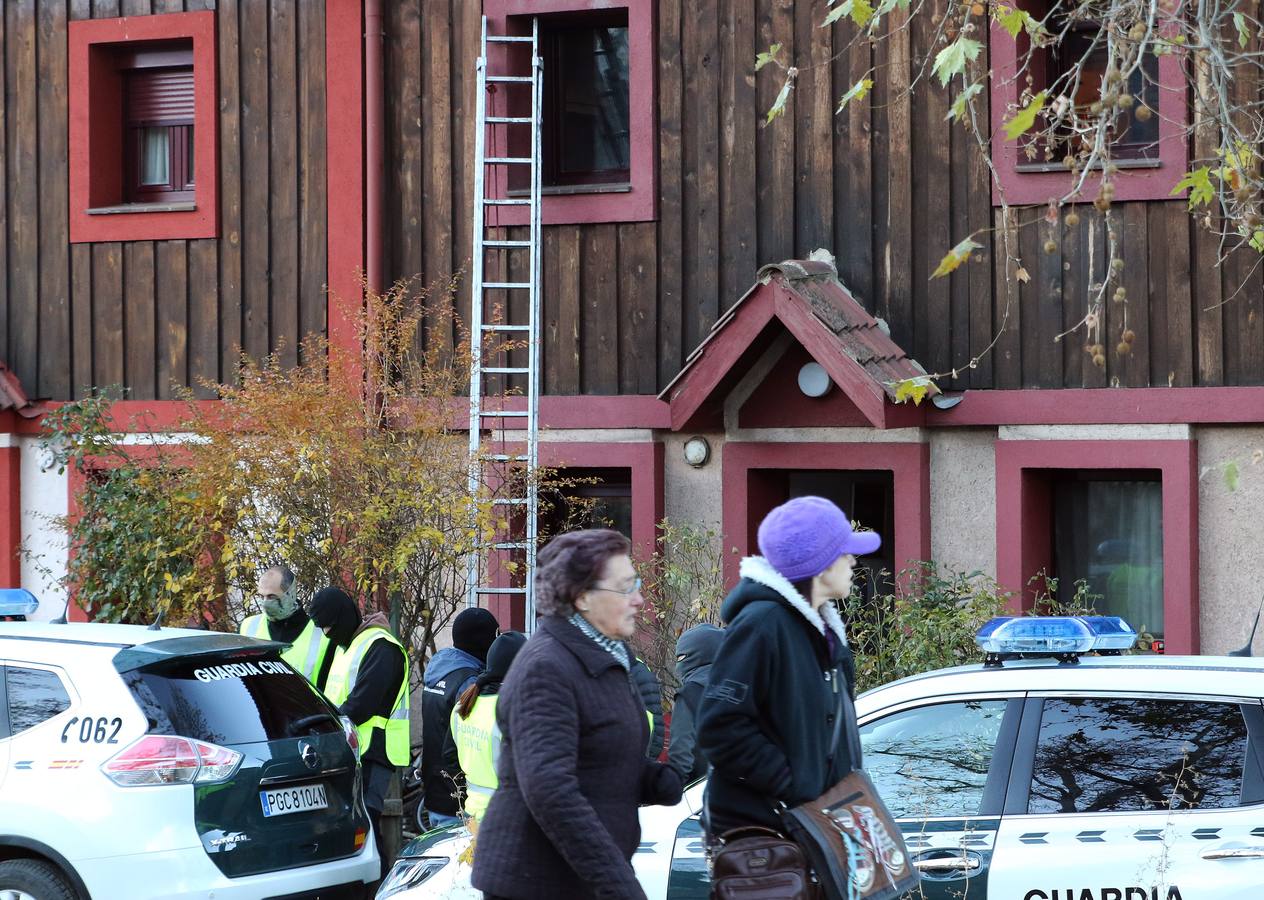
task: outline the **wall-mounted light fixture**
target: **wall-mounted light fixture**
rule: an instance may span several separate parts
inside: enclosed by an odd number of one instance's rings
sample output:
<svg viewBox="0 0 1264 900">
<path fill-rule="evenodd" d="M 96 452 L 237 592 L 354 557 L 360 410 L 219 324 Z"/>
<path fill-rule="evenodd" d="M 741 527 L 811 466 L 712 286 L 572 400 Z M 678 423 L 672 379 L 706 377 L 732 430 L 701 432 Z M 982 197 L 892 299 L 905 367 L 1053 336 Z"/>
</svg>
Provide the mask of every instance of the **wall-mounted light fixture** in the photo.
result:
<svg viewBox="0 0 1264 900">
<path fill-rule="evenodd" d="M 709 460 L 711 451 L 708 441 L 703 437 L 695 436 L 688 439 L 683 446 L 683 455 L 686 462 L 696 468 L 705 465 Z"/>
<path fill-rule="evenodd" d="M 828 373 L 818 362 L 808 362 L 800 368 L 797 379 L 799 387 L 802 393 L 808 397 L 817 398 L 824 396 L 831 389 L 832 381 Z"/>
</svg>

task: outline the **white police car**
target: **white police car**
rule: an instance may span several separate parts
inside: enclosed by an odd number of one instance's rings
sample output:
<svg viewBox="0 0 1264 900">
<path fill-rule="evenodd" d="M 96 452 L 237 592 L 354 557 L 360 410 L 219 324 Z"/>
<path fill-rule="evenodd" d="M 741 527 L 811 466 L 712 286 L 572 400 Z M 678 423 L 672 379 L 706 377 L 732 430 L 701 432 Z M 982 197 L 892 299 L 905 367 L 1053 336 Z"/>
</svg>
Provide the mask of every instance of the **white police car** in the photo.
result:
<svg viewBox="0 0 1264 900">
<path fill-rule="evenodd" d="M 1257 900 L 1264 891 L 1264 660 L 1231 657 L 1079 656 L 1092 649 L 1115 653 L 1136 636 L 1118 620 L 1021 619 L 991 622 L 979 636 L 990 663 L 929 672 L 869 691 L 856 700 L 866 768 L 901 825 L 907 846 L 922 876 L 919 900 Z M 633 862 L 648 896 L 654 900 L 704 900 L 708 892 L 698 817 L 703 785 L 697 784 L 677 807 L 642 810 L 642 845 Z M 440 832 L 413 841 L 379 893 L 379 898 L 463 897 L 469 866 L 455 861 L 469 836 Z"/>
<path fill-rule="evenodd" d="M 278 657 L 281 645 L 233 635 L 178 629 L 102 624 L 40 624 L 2 620 L 34 609 L 29 601 L 0 590 L 0 898 L 26 900 L 134 900 L 138 898 L 357 899 L 377 877 L 379 862 L 363 805 L 354 735 L 326 700 Z"/>
</svg>

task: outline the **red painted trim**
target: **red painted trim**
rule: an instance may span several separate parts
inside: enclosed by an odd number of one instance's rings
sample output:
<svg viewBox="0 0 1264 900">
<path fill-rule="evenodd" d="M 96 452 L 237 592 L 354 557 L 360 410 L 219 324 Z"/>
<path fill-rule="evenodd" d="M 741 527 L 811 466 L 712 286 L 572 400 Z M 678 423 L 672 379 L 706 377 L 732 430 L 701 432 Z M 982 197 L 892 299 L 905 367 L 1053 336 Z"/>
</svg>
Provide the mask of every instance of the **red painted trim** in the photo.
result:
<svg viewBox="0 0 1264 900">
<path fill-rule="evenodd" d="M 949 410 L 939 410 L 925 402 L 927 426 L 986 426 L 1032 424 L 1190 424 L 1257 423 L 1264 419 L 1264 387 L 1209 387 L 1157 388 L 967 391 L 958 405 Z"/>
<path fill-rule="evenodd" d="M 483 5 L 490 34 L 508 34 L 507 17 L 596 10 L 626 9 L 628 14 L 630 138 L 630 190 L 616 193 L 584 193 L 549 195 L 543 198 L 541 216 L 544 225 L 614 222 L 654 221 L 657 217 L 658 187 L 657 157 L 658 135 L 656 101 L 657 66 L 654 0 L 485 0 Z M 525 225 L 527 213 L 524 207 L 496 207 L 489 211 L 489 222 L 501 225 Z M 505 197 L 507 177 L 504 166 L 494 169 L 493 196 Z M 508 128 L 518 126 L 490 126 L 498 147 L 506 147 Z M 494 55 L 489 67 L 498 72 L 509 71 Z M 503 115 L 508 111 L 496 109 L 496 114 Z"/>
<path fill-rule="evenodd" d="M 1026 581 L 1043 568 L 1047 570 L 1051 559 L 1051 515 L 1047 485 L 1040 474 L 1052 470 L 1099 469 L 1157 469 L 1161 471 L 1164 572 L 1164 627 L 1168 653 L 1179 654 L 1199 653 L 1197 441 L 1049 441 L 997 441 L 995 445 L 997 578 L 1002 586 L 1017 593 L 1024 608 L 1031 606 Z"/>
<path fill-rule="evenodd" d="M 1017 103 L 1019 86 L 1025 84 L 1024 76 L 1019 71 L 1019 43 L 994 21 L 990 33 L 990 49 L 993 68 L 991 105 L 992 149 L 1007 202 L 1015 205 L 1042 204 L 1055 197 L 1060 197 L 1072 188 L 1072 174 L 1064 171 L 1035 173 L 1016 171 L 1019 155 L 1018 142 L 1005 140 L 1002 126 L 1012 115 Z M 1154 168 L 1120 169 L 1114 178 L 1116 201 L 1143 200 L 1167 200 L 1188 167 L 1187 106 L 1187 80 L 1182 73 L 1182 61 L 1175 53 L 1159 57 L 1159 110 L 1159 166 Z M 1090 202 L 1097 198 L 1101 177 L 1091 175 L 1085 182 L 1082 193 L 1074 202 Z M 992 195 L 994 206 L 1000 203 L 999 190 L 993 182 Z M 1175 195 L 1184 198 L 1186 192 Z"/>
<path fill-rule="evenodd" d="M 929 446 L 921 443 L 847 443 L 825 442 L 801 443 L 763 443 L 729 442 L 722 448 L 724 485 L 722 520 L 725 580 L 729 583 L 737 581 L 740 558 L 757 551 L 750 538 L 756 523 L 751 522 L 750 471 L 760 469 L 815 470 L 879 470 L 892 472 L 894 488 L 895 565 L 898 571 L 913 562 L 930 558 L 930 525 Z"/>
<path fill-rule="evenodd" d="M 7 447 L 0 450 L 0 518 L 0 587 L 13 588 L 21 587 L 21 563 L 19 551 L 22 539 L 21 522 L 22 499 L 21 494 L 21 450 L 17 447 Z"/>
<path fill-rule="evenodd" d="M 815 359 L 800 344 L 790 347 L 738 411 L 738 425 L 742 428 L 758 428 L 868 426 L 869 422 L 844 392 L 832 388 L 824 397 L 814 398 L 804 395 L 798 386 L 798 374 L 801 368 Z"/>
<path fill-rule="evenodd" d="M 71 21 L 68 25 L 69 203 L 70 243 L 205 238 L 218 236 L 219 149 L 216 20 L 213 10 L 120 18 Z M 195 210 L 89 216 L 88 208 L 115 205 L 122 201 L 122 83 L 111 59 L 117 46 L 122 43 L 186 38 L 192 40 L 195 102 L 194 136 L 197 171 Z"/>
<path fill-rule="evenodd" d="M 658 522 L 662 520 L 664 507 L 664 446 L 659 442 L 591 442 L 577 443 L 542 440 L 539 445 L 539 459 L 542 466 L 564 468 L 628 468 L 631 474 L 632 504 L 632 538 L 635 554 L 647 559 L 656 547 Z"/>
<path fill-rule="evenodd" d="M 358 360 L 359 344 L 355 314 L 363 300 L 362 278 L 365 273 L 365 165 L 363 92 L 365 87 L 362 0 L 326 0 L 326 15 L 327 217 L 328 298 L 327 305 L 328 336 L 330 344 Z"/>
</svg>

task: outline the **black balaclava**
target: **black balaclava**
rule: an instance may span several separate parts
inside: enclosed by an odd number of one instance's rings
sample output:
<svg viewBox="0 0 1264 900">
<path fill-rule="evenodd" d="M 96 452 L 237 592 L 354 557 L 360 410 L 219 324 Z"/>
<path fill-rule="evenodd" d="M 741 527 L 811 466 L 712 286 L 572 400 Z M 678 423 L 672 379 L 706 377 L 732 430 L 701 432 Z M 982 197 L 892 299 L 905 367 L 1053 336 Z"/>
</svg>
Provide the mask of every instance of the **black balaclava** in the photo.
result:
<svg viewBox="0 0 1264 900">
<path fill-rule="evenodd" d="M 328 635 L 332 644 L 347 648 L 361 623 L 361 615 L 355 603 L 347 593 L 336 587 L 326 587 L 317 592 L 309 606 L 309 616 L 318 628 L 324 629 L 329 628 Z"/>
<path fill-rule="evenodd" d="M 475 657 L 482 662 L 486 662 L 488 651 L 497 636 L 499 625 L 495 617 L 489 610 L 475 607 L 464 610 L 454 618 L 452 633 L 454 647 Z"/>
<path fill-rule="evenodd" d="M 527 638 L 522 632 L 510 631 L 502 634 L 492 643 L 487 655 L 487 669 L 477 677 L 477 683 L 480 688 L 489 685 L 498 684 L 504 681 L 510 666 L 519 651 L 526 642 Z"/>
</svg>

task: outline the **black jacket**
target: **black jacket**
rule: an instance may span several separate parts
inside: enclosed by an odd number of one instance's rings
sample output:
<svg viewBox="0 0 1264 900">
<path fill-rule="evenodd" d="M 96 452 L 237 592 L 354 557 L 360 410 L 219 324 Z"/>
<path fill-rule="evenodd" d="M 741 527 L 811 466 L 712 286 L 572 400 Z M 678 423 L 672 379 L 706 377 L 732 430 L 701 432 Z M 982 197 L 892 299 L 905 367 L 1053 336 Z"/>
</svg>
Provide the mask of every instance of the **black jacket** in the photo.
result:
<svg viewBox="0 0 1264 900">
<path fill-rule="evenodd" d="M 376 640 L 370 645 L 360 666 L 348 697 L 339 710 L 358 726 L 374 716 L 390 717 L 406 670 L 405 656 L 398 646 L 388 640 Z M 392 767 L 386 753 L 384 729 L 375 729 L 368 749 L 362 753 L 362 759 Z M 360 628 L 375 624 L 385 624 L 385 619 L 379 615 L 365 619 Z M 333 657 L 332 645 L 327 656 Z"/>
<path fill-rule="evenodd" d="M 778 828 L 781 823 L 775 811 L 779 800 L 791 807 L 820 795 L 860 763 L 860 743 L 851 696 L 853 688 L 851 656 L 837 612 L 828 605 L 815 615 L 807 601 L 760 556 L 742 560 L 742 579 L 725 600 L 720 615 L 728 625 L 698 711 L 697 740 L 713 768 L 706 792 L 710 834 L 720 835 L 734 827 L 755 824 Z M 843 716 L 836 752 L 829 754 L 837 709 Z M 832 642 L 825 637 L 825 628 L 834 633 Z"/>
<path fill-rule="evenodd" d="M 661 688 L 657 679 L 646 663 L 635 656 L 634 652 L 629 645 L 628 649 L 632 663 L 630 674 L 639 692 L 645 708 L 653 717 L 653 729 L 650 735 L 646 756 L 651 759 L 657 759 L 661 753 L 665 742 L 665 724 L 663 710 Z"/>
<path fill-rule="evenodd" d="M 681 782 L 674 770 L 643 756 L 649 732 L 644 706 L 628 674 L 613 656 L 564 619 L 546 615 L 515 660 L 502 687 L 495 714 L 504 741 L 498 765 L 499 785 L 479 825 L 472 877 L 473 886 L 489 894 L 519 900 L 610 898 L 642 900 L 645 896 L 629 863 L 640 842 L 639 803 L 675 804 L 681 797 Z"/>
</svg>

